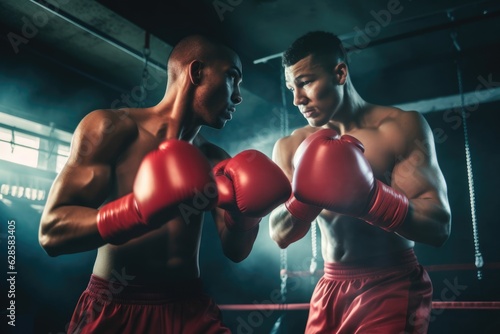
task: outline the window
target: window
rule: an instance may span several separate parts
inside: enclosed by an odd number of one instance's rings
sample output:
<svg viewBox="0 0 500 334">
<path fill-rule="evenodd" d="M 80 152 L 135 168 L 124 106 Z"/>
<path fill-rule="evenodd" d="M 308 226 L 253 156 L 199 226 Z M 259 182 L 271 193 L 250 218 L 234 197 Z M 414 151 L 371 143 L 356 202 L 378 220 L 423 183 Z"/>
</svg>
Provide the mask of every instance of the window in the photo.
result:
<svg viewBox="0 0 500 334">
<path fill-rule="evenodd" d="M 31 202 L 31 207 L 41 211 L 54 177 L 61 171 L 69 156 L 71 134 L 56 128 L 53 124 L 46 125 L 15 116 L 11 114 L 0 112 L 0 200 L 6 205 L 10 205 L 14 202 Z M 0 104 L 0 108 L 5 107 Z"/>
<path fill-rule="evenodd" d="M 45 171 L 57 173 L 60 172 L 68 157 L 71 138 L 71 133 L 55 128 L 52 122 L 49 126 L 22 118 L 6 113 L 0 112 L 0 164 L 5 161 Z M 0 108 L 8 108 L 0 104 Z"/>
<path fill-rule="evenodd" d="M 31 167 L 37 167 L 39 154 L 40 138 L 17 131 L 4 128 L 0 128 L 0 159 L 19 164 Z"/>
</svg>

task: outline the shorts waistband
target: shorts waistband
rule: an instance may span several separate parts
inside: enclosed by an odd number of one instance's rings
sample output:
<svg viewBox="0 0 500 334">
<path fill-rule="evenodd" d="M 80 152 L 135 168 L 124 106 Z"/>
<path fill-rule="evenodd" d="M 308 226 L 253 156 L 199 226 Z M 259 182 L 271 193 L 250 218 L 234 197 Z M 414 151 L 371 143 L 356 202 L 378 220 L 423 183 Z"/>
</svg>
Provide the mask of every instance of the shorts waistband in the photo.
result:
<svg viewBox="0 0 500 334">
<path fill-rule="evenodd" d="M 404 251 L 386 254 L 357 261 L 346 263 L 334 263 L 324 262 L 324 277 L 328 279 L 340 280 L 353 279 L 382 274 L 389 271 L 411 269 L 418 265 L 418 261 L 414 252 L 411 248 Z"/>
<path fill-rule="evenodd" d="M 201 295 L 203 291 L 201 279 L 197 278 L 176 282 L 167 282 L 163 285 L 134 285 L 127 282 L 123 282 L 107 280 L 94 275 L 91 275 L 86 291 L 92 297 L 103 302 L 109 302 L 143 304 L 159 304 L 188 298 Z"/>
</svg>

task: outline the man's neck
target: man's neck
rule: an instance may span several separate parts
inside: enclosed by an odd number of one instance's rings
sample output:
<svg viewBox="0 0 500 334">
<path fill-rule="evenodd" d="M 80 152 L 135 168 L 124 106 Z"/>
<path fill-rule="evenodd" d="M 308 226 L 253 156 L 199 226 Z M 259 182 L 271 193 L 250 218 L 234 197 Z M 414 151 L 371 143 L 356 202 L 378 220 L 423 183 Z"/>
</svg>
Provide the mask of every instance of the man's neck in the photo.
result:
<svg viewBox="0 0 500 334">
<path fill-rule="evenodd" d="M 161 120 L 161 136 L 167 139 L 173 139 L 173 138 L 192 142 L 202 127 L 193 120 L 193 112 L 189 110 L 187 105 L 183 105 L 186 101 L 182 101 L 182 96 L 171 90 L 153 109 L 153 111 Z"/>
<path fill-rule="evenodd" d="M 333 117 L 324 127 L 335 128 L 341 135 L 359 126 L 361 120 L 364 113 L 369 105 L 358 93 L 352 84 L 350 82 L 345 85 L 345 90 L 343 96 L 342 104 L 340 105 L 338 110 Z"/>
</svg>

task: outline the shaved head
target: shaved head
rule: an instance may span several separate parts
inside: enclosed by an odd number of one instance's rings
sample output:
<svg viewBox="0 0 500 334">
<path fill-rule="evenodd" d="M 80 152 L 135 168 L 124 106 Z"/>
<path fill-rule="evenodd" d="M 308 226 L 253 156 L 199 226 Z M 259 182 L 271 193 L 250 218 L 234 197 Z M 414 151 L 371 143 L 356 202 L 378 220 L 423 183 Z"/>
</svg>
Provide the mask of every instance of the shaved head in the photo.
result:
<svg viewBox="0 0 500 334">
<path fill-rule="evenodd" d="M 206 125 L 216 128 L 222 128 L 226 122 L 230 120 L 237 104 L 241 103 L 242 99 L 239 87 L 242 80 L 242 65 L 239 56 L 230 48 L 218 42 L 201 35 L 189 35 L 176 44 L 169 56 L 167 66 L 167 85 L 164 99 L 165 103 L 171 105 L 172 112 L 171 116 L 175 119 L 201 125 Z"/>
<path fill-rule="evenodd" d="M 235 52 L 223 45 L 215 42 L 201 35 L 192 35 L 183 39 L 175 46 L 170 55 L 168 60 L 167 67 L 169 81 L 175 81 L 180 71 L 183 69 L 193 61 L 198 60 L 208 64 L 215 60 L 227 58 Z"/>
</svg>

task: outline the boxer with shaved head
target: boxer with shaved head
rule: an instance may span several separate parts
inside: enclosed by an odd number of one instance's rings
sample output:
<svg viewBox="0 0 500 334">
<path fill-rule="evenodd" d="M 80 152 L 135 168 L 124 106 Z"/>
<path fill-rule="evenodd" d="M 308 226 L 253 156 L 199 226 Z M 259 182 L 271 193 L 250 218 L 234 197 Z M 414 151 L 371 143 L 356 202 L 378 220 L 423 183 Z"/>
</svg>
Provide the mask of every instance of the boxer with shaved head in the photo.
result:
<svg viewBox="0 0 500 334">
<path fill-rule="evenodd" d="M 221 148 L 203 139 L 198 133 L 202 125 L 220 129 L 229 121 L 242 99 L 239 86 L 242 79 L 242 67 L 239 57 L 230 48 L 198 35 L 183 38 L 174 48 L 168 62 L 168 82 L 164 98 L 154 107 L 113 110 L 105 109 L 92 111 L 80 122 L 74 134 L 69 159 L 53 184 L 41 219 L 38 241 L 50 256 L 54 256 L 98 249 L 91 279 L 77 305 L 69 326 L 68 333 L 228 333 L 229 329 L 222 322 L 220 311 L 211 298 L 203 293 L 198 260 L 204 212 L 212 212 L 224 254 L 237 263 L 249 255 L 258 232 L 260 219 L 291 195 L 290 184 L 281 169 L 262 153 L 254 150 L 243 151 L 232 158 Z"/>
</svg>

